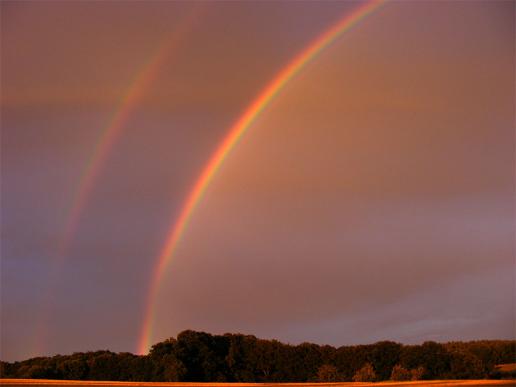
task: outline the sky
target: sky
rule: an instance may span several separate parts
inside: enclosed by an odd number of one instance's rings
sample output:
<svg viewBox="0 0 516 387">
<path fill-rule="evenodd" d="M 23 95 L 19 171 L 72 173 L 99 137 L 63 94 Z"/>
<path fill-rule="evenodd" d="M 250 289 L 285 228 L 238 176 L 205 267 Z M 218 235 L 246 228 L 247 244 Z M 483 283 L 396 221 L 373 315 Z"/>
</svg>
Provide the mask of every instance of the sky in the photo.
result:
<svg viewBox="0 0 516 387">
<path fill-rule="evenodd" d="M 300 53 L 338 21 L 369 3 L 349 1 L 311 2 L 128 2 L 4 1 L 0 3 L 1 115 L 1 272 L 0 359 L 10 361 L 36 356 L 105 349 L 138 353 L 146 320 L 150 344 L 175 336 L 184 329 L 252 334 L 295 344 L 307 341 L 338 346 L 388 340 L 408 342 L 515 338 L 515 313 L 514 1 L 455 1 L 387 2 L 375 8 L 308 62 L 260 113 L 221 164 L 203 193 L 157 283 L 154 273 L 162 251 L 201 172 L 233 126 L 262 90 Z M 114 134 L 101 146 L 107 132 Z"/>
</svg>

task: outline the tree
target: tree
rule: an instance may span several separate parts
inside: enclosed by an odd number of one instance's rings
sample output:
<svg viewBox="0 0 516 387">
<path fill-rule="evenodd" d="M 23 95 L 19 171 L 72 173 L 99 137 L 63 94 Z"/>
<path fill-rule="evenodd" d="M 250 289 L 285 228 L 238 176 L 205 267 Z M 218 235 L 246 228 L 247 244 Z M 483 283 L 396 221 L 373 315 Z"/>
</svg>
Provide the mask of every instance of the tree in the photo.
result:
<svg viewBox="0 0 516 387">
<path fill-rule="evenodd" d="M 423 376 L 424 375 L 426 371 L 425 371 L 424 367 L 420 366 L 416 368 L 411 370 L 411 380 L 413 381 L 422 380 Z"/>
<path fill-rule="evenodd" d="M 68 359 L 58 363 L 57 369 L 59 373 L 63 379 L 72 380 L 80 380 L 85 378 L 88 372 L 88 368 L 86 362 L 80 359 Z"/>
<path fill-rule="evenodd" d="M 370 352 L 368 362 L 369 360 L 372 364 L 376 373 L 377 380 L 387 380 L 391 375 L 393 367 L 399 362 L 402 346 L 401 344 L 389 341 L 382 341 L 370 346 Z"/>
<path fill-rule="evenodd" d="M 451 353 L 451 368 L 449 376 L 450 379 L 483 379 L 486 375 L 484 371 L 485 368 L 483 363 L 478 357 L 473 354 L 469 352 L 459 351 L 455 351 Z"/>
<path fill-rule="evenodd" d="M 10 364 L 2 361 L 0 361 L 0 378 L 5 378 L 9 376 L 10 372 Z"/>
<path fill-rule="evenodd" d="M 272 340 L 259 339 L 254 336 L 238 334 L 212 335 L 204 332 L 184 331 L 177 336 L 154 345 L 148 355 L 140 356 L 129 353 L 116 353 L 108 351 L 101 351 L 33 358 L 12 363 L 0 362 L 0 376 L 12 378 L 33 378 L 128 381 L 193 381 L 216 382 L 266 382 L 354 381 L 407 380 L 463 378 L 467 379 L 511 377 L 510 373 L 502 373 L 502 367 L 497 371 L 496 365 L 513 362 L 516 355 L 516 341 L 487 340 L 467 342 L 452 342 L 444 344 L 429 342 L 419 345 L 406 345 L 385 341 L 367 345 L 343 346 L 337 349 L 331 346 L 306 343 L 295 346 Z"/>
<path fill-rule="evenodd" d="M 304 382 L 313 381 L 312 379 L 317 377 L 318 370 L 319 366 L 323 363 L 322 358 L 321 349 L 317 344 L 303 343 L 294 348 L 294 361 L 293 363 L 294 373 L 298 379 L 295 381 Z"/>
<path fill-rule="evenodd" d="M 392 370 L 390 379 L 394 381 L 410 381 L 412 376 L 410 371 L 401 366 L 401 365 L 398 364 L 394 366 Z"/>
<path fill-rule="evenodd" d="M 320 382 L 336 382 L 339 380 L 338 375 L 337 369 L 335 366 L 328 364 L 323 364 L 318 368 L 317 375 L 317 381 Z"/>
<path fill-rule="evenodd" d="M 376 381 L 376 374 L 374 370 L 372 365 L 370 363 L 366 363 L 362 368 L 357 371 L 353 377 L 353 381 L 356 382 L 372 382 Z"/>
<path fill-rule="evenodd" d="M 237 334 L 226 334 L 229 344 L 228 351 L 226 357 L 226 364 L 229 369 L 230 380 L 237 382 L 250 382 L 255 380 L 255 366 L 256 362 L 254 350 L 257 340 L 256 336 Z"/>
<path fill-rule="evenodd" d="M 400 363 L 405 368 L 410 369 L 420 367 L 424 367 L 424 374 L 422 378 L 426 380 L 441 379 L 447 376 L 450 370 L 450 355 L 444 345 L 434 342 L 428 341 L 421 345 L 409 346 L 405 346 L 401 352 Z"/>
<path fill-rule="evenodd" d="M 176 382 L 181 381 L 186 373 L 186 368 L 183 363 L 172 354 L 168 354 L 163 357 L 161 362 L 163 366 L 163 381 L 170 382 Z"/>
</svg>

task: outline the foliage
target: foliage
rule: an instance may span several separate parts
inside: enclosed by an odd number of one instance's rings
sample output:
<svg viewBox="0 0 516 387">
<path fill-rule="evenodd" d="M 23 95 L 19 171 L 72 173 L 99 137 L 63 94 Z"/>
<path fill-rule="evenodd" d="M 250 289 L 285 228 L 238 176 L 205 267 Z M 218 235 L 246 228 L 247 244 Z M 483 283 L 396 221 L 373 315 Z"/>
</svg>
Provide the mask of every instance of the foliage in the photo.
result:
<svg viewBox="0 0 516 387">
<path fill-rule="evenodd" d="M 66 356 L 38 357 L 19 362 L 0 362 L 0 376 L 4 378 L 36 378 L 82 380 L 218 382 L 271 382 L 350 381 L 444 379 L 460 379 L 503 378 L 515 373 L 505 372 L 495 365 L 513 362 L 516 357 L 516 341 L 484 341 L 440 343 L 426 342 L 421 345 L 407 345 L 386 341 L 368 345 L 334 347 L 305 343 L 296 346 L 285 344 L 275 340 L 263 340 L 251 335 L 234 334 L 216 335 L 188 330 L 180 333 L 177 337 L 155 344 L 147 355 L 139 356 L 129 353 L 117 353 L 106 351 L 75 353 Z"/>
<path fill-rule="evenodd" d="M 328 364 L 323 364 L 318 368 L 317 377 L 317 381 L 320 382 L 336 382 L 339 380 L 337 368 L 335 366 Z"/>
<path fill-rule="evenodd" d="M 414 381 L 420 380 L 422 379 L 424 374 L 425 374 L 425 368 L 421 366 L 417 367 L 417 368 L 410 370 L 411 374 L 411 380 Z M 452 379 L 457 379 L 454 377 L 452 377 Z"/>
<path fill-rule="evenodd" d="M 373 367 L 370 363 L 366 363 L 362 368 L 357 371 L 353 377 L 353 381 L 356 382 L 372 382 L 376 381 L 376 374 Z"/>
<path fill-rule="evenodd" d="M 392 370 L 390 379 L 394 381 L 407 381 L 412 379 L 412 375 L 410 371 L 402 367 L 402 366 L 398 364 L 394 366 Z"/>
<path fill-rule="evenodd" d="M 484 365 L 480 359 L 473 353 L 461 350 L 459 351 L 458 350 L 450 352 L 450 373 L 454 378 L 461 379 L 479 379 L 485 376 L 485 369 Z"/>
</svg>

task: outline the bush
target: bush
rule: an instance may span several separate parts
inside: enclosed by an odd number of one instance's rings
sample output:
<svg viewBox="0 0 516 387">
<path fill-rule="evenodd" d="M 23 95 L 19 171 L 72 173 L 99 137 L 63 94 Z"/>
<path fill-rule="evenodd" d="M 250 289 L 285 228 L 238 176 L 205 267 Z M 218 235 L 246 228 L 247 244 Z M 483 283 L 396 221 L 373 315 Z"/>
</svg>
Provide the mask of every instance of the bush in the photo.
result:
<svg viewBox="0 0 516 387">
<path fill-rule="evenodd" d="M 371 364 L 370 363 L 366 363 L 362 368 L 357 371 L 353 377 L 353 381 L 356 382 L 374 382 L 376 379 L 376 374 Z"/>
<path fill-rule="evenodd" d="M 412 379 L 412 375 L 411 371 L 408 370 L 398 364 L 393 367 L 390 379 L 394 381 L 408 381 Z"/>
<path fill-rule="evenodd" d="M 424 373 L 425 375 L 425 371 L 424 367 L 420 366 L 415 369 L 410 370 L 411 374 L 411 380 L 415 381 L 420 380 L 422 380 Z"/>
<path fill-rule="evenodd" d="M 338 374 L 337 369 L 335 366 L 328 364 L 324 364 L 318 368 L 317 377 L 317 381 L 322 382 L 334 382 L 338 381 Z"/>
</svg>

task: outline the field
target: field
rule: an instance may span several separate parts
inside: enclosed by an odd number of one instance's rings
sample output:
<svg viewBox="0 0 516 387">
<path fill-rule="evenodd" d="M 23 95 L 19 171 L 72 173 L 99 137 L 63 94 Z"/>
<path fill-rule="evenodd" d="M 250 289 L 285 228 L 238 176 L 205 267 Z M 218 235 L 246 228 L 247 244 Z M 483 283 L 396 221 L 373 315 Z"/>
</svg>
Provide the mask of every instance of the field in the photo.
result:
<svg viewBox="0 0 516 387">
<path fill-rule="evenodd" d="M 130 386 L 167 387 L 192 387 L 196 386 L 207 387 L 222 387 L 226 386 L 233 387 L 279 387 L 283 386 L 300 387 L 344 387 L 348 386 L 367 387 L 379 387 L 384 386 L 393 387 L 416 386 L 454 387 L 469 386 L 481 386 L 485 387 L 508 386 L 516 386 L 516 380 L 443 380 L 427 381 L 405 382 L 354 383 L 347 382 L 337 383 L 191 383 L 187 382 L 167 383 L 124 382 L 96 381 L 81 381 L 30 379 L 0 379 L 0 385 L 5 386 L 38 386 L 55 387 L 71 386 L 82 387 L 95 386 L 118 387 Z"/>
</svg>

